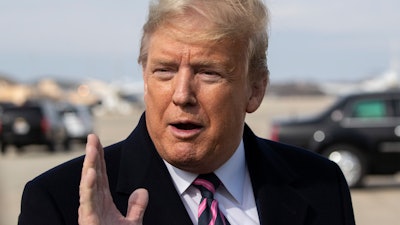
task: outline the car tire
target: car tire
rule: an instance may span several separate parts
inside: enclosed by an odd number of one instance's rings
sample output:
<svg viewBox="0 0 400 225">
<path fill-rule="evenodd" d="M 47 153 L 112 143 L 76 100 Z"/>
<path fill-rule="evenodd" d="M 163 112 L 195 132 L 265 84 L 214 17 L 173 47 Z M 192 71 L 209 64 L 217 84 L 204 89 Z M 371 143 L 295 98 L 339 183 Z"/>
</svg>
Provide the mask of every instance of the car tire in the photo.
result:
<svg viewBox="0 0 400 225">
<path fill-rule="evenodd" d="M 72 140 L 68 138 L 64 140 L 62 144 L 63 146 L 64 151 L 70 151 L 71 149 L 71 144 Z"/>
<path fill-rule="evenodd" d="M 53 141 L 49 141 L 48 145 L 47 143 L 47 148 L 48 152 L 51 152 L 52 153 L 56 151 L 56 146 L 54 142 Z"/>
<path fill-rule="evenodd" d="M 357 187 L 361 187 L 366 170 L 367 165 L 366 160 L 364 156 L 359 149 L 350 145 L 338 144 L 327 148 L 322 154 L 329 159 L 338 164 L 344 175 L 348 184 L 352 188 Z"/>
<path fill-rule="evenodd" d="M 1 150 L 2 154 L 6 153 L 7 144 L 3 142 L 1 144 Z"/>
</svg>

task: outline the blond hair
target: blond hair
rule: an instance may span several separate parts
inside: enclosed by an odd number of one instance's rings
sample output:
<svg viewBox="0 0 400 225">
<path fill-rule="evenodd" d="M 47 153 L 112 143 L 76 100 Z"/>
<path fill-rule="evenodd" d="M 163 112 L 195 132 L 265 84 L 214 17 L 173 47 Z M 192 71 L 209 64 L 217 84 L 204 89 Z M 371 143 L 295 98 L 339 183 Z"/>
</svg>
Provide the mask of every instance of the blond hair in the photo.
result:
<svg viewBox="0 0 400 225">
<path fill-rule="evenodd" d="M 196 13 L 212 24 L 212 30 L 205 31 L 199 37 L 198 33 L 191 38 L 197 40 L 212 40 L 216 41 L 229 38 L 229 39 L 241 41 L 247 44 L 247 52 L 244 53 L 247 64 L 247 72 L 252 78 L 268 77 L 269 74 L 266 54 L 268 46 L 268 35 L 267 30 L 269 21 L 268 10 L 261 0 L 153 0 L 150 5 L 148 18 L 143 27 L 143 33 L 141 41 L 140 52 L 138 60 L 140 64 L 145 65 L 147 59 L 149 39 L 154 32 L 161 26 L 177 17 L 181 17 L 188 13 Z"/>
</svg>

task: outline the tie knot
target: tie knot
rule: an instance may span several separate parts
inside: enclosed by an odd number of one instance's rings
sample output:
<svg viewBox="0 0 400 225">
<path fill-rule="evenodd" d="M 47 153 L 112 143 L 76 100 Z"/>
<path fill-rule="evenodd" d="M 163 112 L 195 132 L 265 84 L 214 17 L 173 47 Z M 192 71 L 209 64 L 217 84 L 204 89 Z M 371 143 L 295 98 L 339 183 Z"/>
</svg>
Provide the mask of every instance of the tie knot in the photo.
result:
<svg viewBox="0 0 400 225">
<path fill-rule="evenodd" d="M 221 183 L 217 176 L 213 173 L 208 173 L 210 174 L 202 174 L 197 177 L 193 183 L 193 185 L 199 189 L 200 190 L 203 197 L 212 198 L 213 198 L 213 195 L 220 184 Z"/>
</svg>

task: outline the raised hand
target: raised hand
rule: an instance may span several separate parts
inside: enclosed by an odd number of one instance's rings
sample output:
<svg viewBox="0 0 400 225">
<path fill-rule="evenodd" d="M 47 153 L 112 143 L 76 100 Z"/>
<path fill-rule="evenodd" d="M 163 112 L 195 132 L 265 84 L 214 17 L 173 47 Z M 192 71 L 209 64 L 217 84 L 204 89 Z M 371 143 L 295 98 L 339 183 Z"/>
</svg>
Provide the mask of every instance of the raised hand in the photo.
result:
<svg viewBox="0 0 400 225">
<path fill-rule="evenodd" d="M 99 139 L 96 135 L 92 134 L 88 136 L 88 141 L 86 147 L 86 154 L 82 170 L 82 175 L 80 185 L 80 196 L 79 219 L 79 225 L 142 225 L 143 216 L 148 202 L 148 192 L 144 189 L 138 189 L 133 192 L 129 198 L 127 216 L 123 216 L 116 207 L 114 203 L 110 192 L 104 157 L 104 152 Z"/>
</svg>

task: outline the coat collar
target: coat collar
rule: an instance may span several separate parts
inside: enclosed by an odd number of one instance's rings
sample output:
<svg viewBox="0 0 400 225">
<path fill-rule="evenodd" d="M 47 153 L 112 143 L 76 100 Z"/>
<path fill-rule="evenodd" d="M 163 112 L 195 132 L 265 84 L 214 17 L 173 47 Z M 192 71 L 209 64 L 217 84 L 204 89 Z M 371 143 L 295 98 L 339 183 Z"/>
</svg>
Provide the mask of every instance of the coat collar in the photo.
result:
<svg viewBox="0 0 400 225">
<path fill-rule="evenodd" d="M 299 177 L 290 167 L 280 155 L 276 153 L 276 149 L 272 149 L 265 140 L 256 137 L 249 127 L 245 126 L 244 137 L 246 159 L 252 183 L 258 211 L 261 224 L 288 225 L 286 224 L 297 225 L 301 225 L 305 223 L 307 213 L 308 205 L 307 201 L 297 192 L 294 186 Z"/>
</svg>

